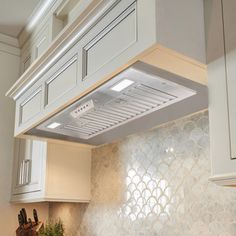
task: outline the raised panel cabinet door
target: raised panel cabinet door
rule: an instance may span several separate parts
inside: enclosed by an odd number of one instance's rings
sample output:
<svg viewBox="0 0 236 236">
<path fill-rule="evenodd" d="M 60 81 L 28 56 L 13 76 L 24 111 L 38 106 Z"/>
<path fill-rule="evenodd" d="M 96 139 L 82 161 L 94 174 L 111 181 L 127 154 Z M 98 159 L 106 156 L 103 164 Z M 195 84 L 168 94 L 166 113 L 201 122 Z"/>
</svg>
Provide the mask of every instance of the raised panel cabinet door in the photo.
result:
<svg viewBox="0 0 236 236">
<path fill-rule="evenodd" d="M 47 147 L 47 143 L 43 141 L 36 140 L 32 140 L 32 141 L 31 153 L 30 160 L 29 181 L 27 185 L 27 191 L 41 191 L 43 187 L 45 179 L 46 171 L 46 165 Z"/>
<path fill-rule="evenodd" d="M 46 51 L 49 46 L 50 42 L 49 31 L 49 26 L 48 24 L 36 35 L 35 39 L 32 40 L 34 41 L 33 44 L 34 44 L 33 49 L 34 60 L 35 60 L 39 57 Z"/>
<path fill-rule="evenodd" d="M 16 142 L 15 149 L 15 163 L 16 167 L 14 171 L 15 171 L 15 175 L 14 186 L 13 194 L 18 194 L 23 193 L 27 190 L 25 190 L 26 185 L 29 183 L 30 178 L 29 174 L 30 168 L 30 160 L 32 144 L 31 140 L 22 139 L 18 139 Z"/>
<path fill-rule="evenodd" d="M 42 190 L 44 182 L 45 167 L 46 157 L 46 142 L 34 140 L 22 139 L 18 139 L 15 152 L 16 163 L 16 167 L 14 171 L 16 171 L 15 175 L 15 180 L 13 180 L 13 195 L 23 194 L 26 193 L 40 191 Z"/>
<path fill-rule="evenodd" d="M 228 97 L 228 112 L 229 118 L 230 138 L 230 145 L 231 159 L 236 159 L 236 25 L 235 27 L 236 19 L 236 0 L 223 0 L 223 14 L 224 32 L 225 46 L 226 68 L 226 77 Z"/>
<path fill-rule="evenodd" d="M 42 88 L 41 86 L 35 90 L 23 101 L 21 103 L 19 107 L 20 111 L 19 112 L 19 125 L 21 125 L 27 122 L 35 116 L 39 114 L 41 110 L 42 100 Z"/>
<path fill-rule="evenodd" d="M 99 22 L 88 32 L 83 43 L 83 53 L 84 63 L 83 70 L 84 68 L 83 75 L 84 79 L 97 71 L 120 55 L 137 42 L 137 1 L 131 0 L 121 1 Z"/>
<path fill-rule="evenodd" d="M 77 54 L 71 58 L 56 71 L 54 75 L 49 78 L 46 82 L 46 92 L 45 105 L 49 105 L 57 100 L 67 93 L 73 88 L 76 86 L 77 82 L 77 68 L 78 58 Z"/>
<path fill-rule="evenodd" d="M 23 187 L 23 164 L 24 156 L 23 156 L 19 154 L 23 152 L 20 149 L 20 145 L 21 147 L 23 139 L 17 139 L 15 140 L 14 151 L 14 164 L 13 171 L 12 194 L 17 194 L 23 192 L 24 192 Z"/>
</svg>

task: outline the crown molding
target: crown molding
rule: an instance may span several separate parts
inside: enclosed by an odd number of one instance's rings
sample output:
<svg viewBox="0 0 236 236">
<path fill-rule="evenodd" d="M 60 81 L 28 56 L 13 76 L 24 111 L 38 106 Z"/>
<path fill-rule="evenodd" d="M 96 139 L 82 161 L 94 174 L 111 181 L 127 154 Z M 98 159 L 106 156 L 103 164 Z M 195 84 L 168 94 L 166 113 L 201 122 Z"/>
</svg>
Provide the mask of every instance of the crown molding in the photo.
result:
<svg viewBox="0 0 236 236">
<path fill-rule="evenodd" d="M 15 38 L 4 34 L 0 33 L 0 52 L 2 52 L 10 54 L 17 56 L 20 56 L 20 51 L 19 46 L 18 39 Z"/>
<path fill-rule="evenodd" d="M 6 44 L 6 45 L 14 47 L 19 48 L 19 44 L 18 39 L 4 34 L 2 33 L 0 33 L 0 43 Z"/>
</svg>

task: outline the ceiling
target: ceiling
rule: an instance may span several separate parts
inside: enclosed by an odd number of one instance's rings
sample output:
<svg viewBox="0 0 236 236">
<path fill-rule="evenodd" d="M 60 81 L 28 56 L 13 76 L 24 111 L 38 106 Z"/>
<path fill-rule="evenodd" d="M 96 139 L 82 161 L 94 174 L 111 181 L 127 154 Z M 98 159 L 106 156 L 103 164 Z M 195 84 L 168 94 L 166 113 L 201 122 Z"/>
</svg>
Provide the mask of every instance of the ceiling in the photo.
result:
<svg viewBox="0 0 236 236">
<path fill-rule="evenodd" d="M 0 0 L 0 33 L 2 33 L 13 37 L 17 37 L 22 29 L 26 25 L 27 21 L 31 15 L 36 6 L 40 3 L 40 0 Z"/>
</svg>

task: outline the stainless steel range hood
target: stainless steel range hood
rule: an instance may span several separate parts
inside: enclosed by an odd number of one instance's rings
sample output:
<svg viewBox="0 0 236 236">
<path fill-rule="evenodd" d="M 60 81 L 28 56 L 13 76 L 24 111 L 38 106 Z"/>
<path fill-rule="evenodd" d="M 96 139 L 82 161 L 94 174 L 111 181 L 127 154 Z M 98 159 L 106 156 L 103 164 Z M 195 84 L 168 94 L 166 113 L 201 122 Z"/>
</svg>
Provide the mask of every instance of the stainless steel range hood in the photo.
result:
<svg viewBox="0 0 236 236">
<path fill-rule="evenodd" d="M 164 122 L 175 119 L 188 114 L 207 107 L 207 90 L 205 86 L 199 84 L 170 73 L 140 62 L 138 62 L 133 65 L 93 91 L 50 118 L 36 127 L 27 132 L 27 134 L 51 138 L 67 140 L 96 145 L 107 143 L 133 133 L 149 129 Z"/>
</svg>

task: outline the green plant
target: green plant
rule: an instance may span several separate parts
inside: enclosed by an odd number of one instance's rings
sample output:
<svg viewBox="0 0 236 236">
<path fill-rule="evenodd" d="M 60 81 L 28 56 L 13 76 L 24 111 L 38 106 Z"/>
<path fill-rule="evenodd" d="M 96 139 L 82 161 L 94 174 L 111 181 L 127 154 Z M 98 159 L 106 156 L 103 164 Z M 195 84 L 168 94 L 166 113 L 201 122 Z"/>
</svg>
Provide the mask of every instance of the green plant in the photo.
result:
<svg viewBox="0 0 236 236">
<path fill-rule="evenodd" d="M 61 219 L 57 219 L 59 220 L 53 221 L 51 220 L 46 223 L 44 227 L 44 229 L 43 229 L 39 232 L 39 236 L 63 236 L 64 234 L 64 227 L 62 222 Z"/>
</svg>

